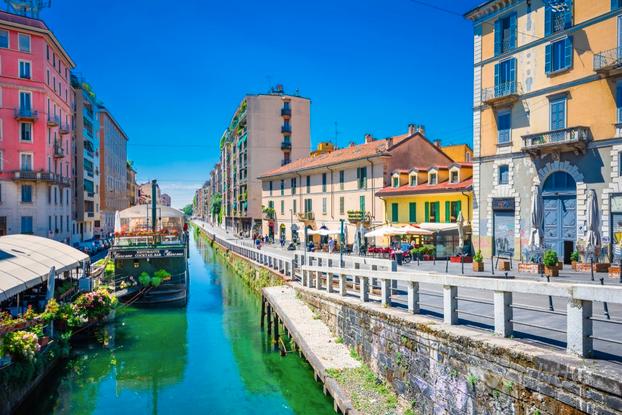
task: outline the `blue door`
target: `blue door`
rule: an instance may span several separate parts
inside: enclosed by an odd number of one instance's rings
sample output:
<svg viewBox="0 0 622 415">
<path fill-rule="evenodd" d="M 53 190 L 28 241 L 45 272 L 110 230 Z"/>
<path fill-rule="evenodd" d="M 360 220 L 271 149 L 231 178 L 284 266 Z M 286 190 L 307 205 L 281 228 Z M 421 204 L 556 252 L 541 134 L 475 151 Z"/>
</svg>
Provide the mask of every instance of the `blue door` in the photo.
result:
<svg viewBox="0 0 622 415">
<path fill-rule="evenodd" d="M 568 261 L 575 245 L 576 239 L 576 184 L 573 178 L 565 172 L 555 172 L 547 178 L 543 187 L 544 217 L 544 245 L 546 249 L 553 249 L 561 260 Z"/>
</svg>

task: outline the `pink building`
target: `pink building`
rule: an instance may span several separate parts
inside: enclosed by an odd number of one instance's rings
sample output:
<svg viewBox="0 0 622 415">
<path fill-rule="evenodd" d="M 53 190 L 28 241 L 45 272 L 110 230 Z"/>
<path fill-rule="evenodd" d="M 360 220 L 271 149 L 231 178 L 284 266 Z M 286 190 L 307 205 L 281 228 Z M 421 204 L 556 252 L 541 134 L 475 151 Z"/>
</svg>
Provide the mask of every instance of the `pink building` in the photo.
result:
<svg viewBox="0 0 622 415">
<path fill-rule="evenodd" d="M 72 96 L 70 82 L 70 71 L 75 66 L 70 57 L 45 23 L 36 19 L 0 12 L 0 234 L 29 233 L 65 241 L 69 239 L 71 231 L 72 130 Z"/>
</svg>

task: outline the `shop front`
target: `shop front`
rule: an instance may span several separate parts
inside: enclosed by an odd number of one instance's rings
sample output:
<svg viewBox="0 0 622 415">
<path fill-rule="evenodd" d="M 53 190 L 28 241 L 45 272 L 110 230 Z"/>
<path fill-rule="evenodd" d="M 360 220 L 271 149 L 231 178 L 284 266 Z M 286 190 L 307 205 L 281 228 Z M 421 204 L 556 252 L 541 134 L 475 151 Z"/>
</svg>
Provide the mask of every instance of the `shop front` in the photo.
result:
<svg viewBox="0 0 622 415">
<path fill-rule="evenodd" d="M 495 198 L 492 200 L 493 222 L 493 255 L 497 256 L 510 258 L 514 257 L 515 223 L 515 202 L 514 198 Z"/>
</svg>

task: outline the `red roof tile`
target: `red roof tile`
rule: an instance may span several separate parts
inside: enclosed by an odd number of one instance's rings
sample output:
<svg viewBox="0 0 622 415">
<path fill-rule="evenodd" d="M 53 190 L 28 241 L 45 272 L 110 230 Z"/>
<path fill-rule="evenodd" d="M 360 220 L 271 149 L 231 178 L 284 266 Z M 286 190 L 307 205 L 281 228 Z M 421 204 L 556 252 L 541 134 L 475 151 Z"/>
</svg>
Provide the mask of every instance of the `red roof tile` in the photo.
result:
<svg viewBox="0 0 622 415">
<path fill-rule="evenodd" d="M 382 196 L 401 195 L 421 194 L 430 193 L 440 193 L 454 191 L 472 190 L 473 179 L 470 178 L 458 183 L 451 183 L 447 181 L 434 185 L 422 184 L 415 186 L 405 185 L 397 188 L 389 186 L 382 189 L 377 192 L 376 195 L 382 197 Z"/>
</svg>

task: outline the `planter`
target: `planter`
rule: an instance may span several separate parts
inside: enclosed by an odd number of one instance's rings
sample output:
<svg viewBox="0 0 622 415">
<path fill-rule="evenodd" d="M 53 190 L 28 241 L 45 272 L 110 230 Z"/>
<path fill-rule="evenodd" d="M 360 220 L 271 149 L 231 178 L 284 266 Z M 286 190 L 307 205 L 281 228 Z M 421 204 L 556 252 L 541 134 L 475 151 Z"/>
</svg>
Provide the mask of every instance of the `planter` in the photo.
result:
<svg viewBox="0 0 622 415">
<path fill-rule="evenodd" d="M 508 260 L 499 260 L 498 262 L 497 269 L 500 271 L 509 271 L 510 269 L 510 261 Z"/>
<path fill-rule="evenodd" d="M 483 272 L 484 270 L 484 263 L 482 262 L 472 262 L 472 267 L 474 272 Z"/>
<path fill-rule="evenodd" d="M 578 261 L 571 261 L 571 269 L 575 271 L 577 271 L 577 267 Z"/>
<path fill-rule="evenodd" d="M 453 263 L 472 263 L 473 261 L 473 257 L 469 256 L 451 256 L 450 258 L 450 262 Z"/>
<path fill-rule="evenodd" d="M 547 276 L 551 277 L 555 277 L 559 276 L 559 270 L 556 265 L 551 267 L 547 266 L 544 266 L 544 274 Z"/>
<path fill-rule="evenodd" d="M 594 262 L 593 267 L 594 272 L 607 272 L 611 264 L 607 263 L 595 263 Z M 590 263 L 577 263 L 576 266 L 576 270 L 579 272 L 591 272 L 592 267 Z"/>
<path fill-rule="evenodd" d="M 613 278 L 619 278 L 620 276 L 620 266 L 618 265 L 614 266 L 610 266 L 608 270 L 608 277 Z"/>
<path fill-rule="evenodd" d="M 558 270 L 563 270 L 563 265 L 564 265 L 562 261 L 559 261 L 557 265 Z"/>
<path fill-rule="evenodd" d="M 39 339 L 39 344 L 41 348 L 43 348 L 48 345 L 49 341 L 50 340 L 48 336 L 44 336 L 40 338 Z"/>
<path fill-rule="evenodd" d="M 429 255 L 425 254 L 423 256 L 423 260 L 426 261 L 428 261 L 432 259 L 433 258 Z"/>
<path fill-rule="evenodd" d="M 521 272 L 535 274 L 542 274 L 544 271 L 544 265 L 539 263 L 519 263 L 518 266 L 518 271 Z"/>
</svg>

